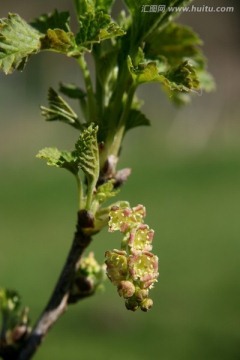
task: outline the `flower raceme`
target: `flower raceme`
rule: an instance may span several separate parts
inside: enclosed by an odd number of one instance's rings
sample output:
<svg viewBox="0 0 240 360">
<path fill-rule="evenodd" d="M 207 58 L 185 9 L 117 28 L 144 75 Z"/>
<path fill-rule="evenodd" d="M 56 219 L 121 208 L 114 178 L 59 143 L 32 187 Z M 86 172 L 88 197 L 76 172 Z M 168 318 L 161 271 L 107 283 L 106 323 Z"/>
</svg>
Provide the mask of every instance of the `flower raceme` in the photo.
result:
<svg viewBox="0 0 240 360">
<path fill-rule="evenodd" d="M 147 225 L 143 223 L 143 219 L 146 215 L 146 211 L 144 206 L 140 205 L 132 208 L 120 205 L 112 207 L 109 215 L 109 232 L 119 231 L 124 234 L 121 245 L 121 250 L 114 249 L 105 253 L 107 269 L 107 276 L 114 285 L 117 286 L 119 295 L 124 298 L 127 309 L 134 311 L 140 307 L 142 311 L 147 311 L 153 306 L 153 301 L 149 297 L 149 291 L 157 281 L 158 275 L 158 257 L 151 252 L 152 248 L 152 242 L 154 235 L 154 231 Z"/>
</svg>

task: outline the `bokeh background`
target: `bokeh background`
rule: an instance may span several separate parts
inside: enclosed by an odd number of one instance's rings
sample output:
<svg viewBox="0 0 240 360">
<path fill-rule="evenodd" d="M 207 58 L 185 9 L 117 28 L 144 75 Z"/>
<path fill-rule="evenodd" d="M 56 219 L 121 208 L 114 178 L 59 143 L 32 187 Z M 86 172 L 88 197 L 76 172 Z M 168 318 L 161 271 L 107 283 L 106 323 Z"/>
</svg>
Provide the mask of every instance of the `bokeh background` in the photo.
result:
<svg viewBox="0 0 240 360">
<path fill-rule="evenodd" d="M 111 284 L 106 284 L 105 291 L 70 308 L 51 331 L 36 356 L 36 360 L 64 359 L 111 360 L 142 360 L 159 358 L 165 360 L 240 360 L 240 239 L 240 131 L 239 12 L 239 4 L 235 1 L 196 0 L 194 5 L 225 6 L 234 6 L 234 13 L 192 13 L 181 16 L 177 21 L 193 26 L 204 41 L 204 51 L 208 59 L 209 69 L 216 79 L 217 89 L 214 93 L 194 96 L 192 104 L 179 110 L 169 103 L 157 85 L 144 86 L 139 93 L 145 100 L 144 111 L 152 121 L 152 128 L 140 128 L 127 135 L 120 165 L 132 167 L 132 176 L 121 192 L 121 198 L 129 200 L 132 205 L 143 203 L 148 209 L 147 223 L 156 230 L 154 248 L 160 259 L 160 280 L 153 292 L 154 308 L 148 313 L 126 311 L 122 301 Z M 54 146 L 69 149 L 76 138 L 76 132 L 62 124 L 51 124 L 44 122 L 40 115 L 39 105 L 45 104 L 48 86 L 58 87 L 59 81 L 83 83 L 74 60 L 59 55 L 43 53 L 31 58 L 24 72 L 7 76 L 0 74 L 0 285 L 18 289 L 24 301 L 31 309 L 31 318 L 35 320 L 46 302 L 57 277 L 71 242 L 75 224 L 77 207 L 75 183 L 68 173 L 50 168 L 34 157 L 38 150 L 46 146 Z M 0 16 L 5 17 L 8 12 L 16 12 L 28 20 L 55 8 L 73 11 L 71 0 L 34 1 L 0 0 Z M 99 261 L 103 261 L 104 251 L 118 246 L 118 239 L 112 238 L 106 231 L 96 237 L 93 247 Z M 121 1 L 117 0 L 115 6 L 121 8 Z"/>
</svg>

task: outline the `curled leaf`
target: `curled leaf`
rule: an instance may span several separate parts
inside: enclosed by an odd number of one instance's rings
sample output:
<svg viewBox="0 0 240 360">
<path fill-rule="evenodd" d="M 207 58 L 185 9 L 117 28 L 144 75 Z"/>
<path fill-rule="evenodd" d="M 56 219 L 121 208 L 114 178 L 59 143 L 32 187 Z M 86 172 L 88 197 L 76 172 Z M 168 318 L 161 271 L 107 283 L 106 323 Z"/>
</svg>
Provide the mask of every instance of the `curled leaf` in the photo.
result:
<svg viewBox="0 0 240 360">
<path fill-rule="evenodd" d="M 49 108 L 45 107 L 46 106 L 41 106 L 41 111 L 42 115 L 46 118 L 47 121 L 57 121 L 55 120 L 61 121 L 70 125 L 74 127 L 75 128 L 80 129 L 82 128 L 79 120 L 77 115 L 67 102 L 53 89 L 49 88 L 48 94 Z"/>
</svg>

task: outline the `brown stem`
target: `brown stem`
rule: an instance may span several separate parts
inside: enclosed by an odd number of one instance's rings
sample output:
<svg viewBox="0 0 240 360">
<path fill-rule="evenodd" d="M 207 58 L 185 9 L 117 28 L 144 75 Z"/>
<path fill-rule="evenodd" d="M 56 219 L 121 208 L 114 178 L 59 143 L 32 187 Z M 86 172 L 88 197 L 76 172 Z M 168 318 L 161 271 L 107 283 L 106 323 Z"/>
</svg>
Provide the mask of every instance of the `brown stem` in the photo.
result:
<svg viewBox="0 0 240 360">
<path fill-rule="evenodd" d="M 71 288 L 74 281 L 75 273 L 80 259 L 84 251 L 91 241 L 91 237 L 85 234 L 83 229 L 87 227 L 92 227 L 89 223 L 88 214 L 81 210 L 78 214 L 78 220 L 75 234 L 71 248 L 55 288 L 45 308 L 31 333 L 28 338 L 20 353 L 16 358 L 18 360 L 30 360 L 37 350 L 43 339 L 51 327 L 67 308 Z"/>
</svg>

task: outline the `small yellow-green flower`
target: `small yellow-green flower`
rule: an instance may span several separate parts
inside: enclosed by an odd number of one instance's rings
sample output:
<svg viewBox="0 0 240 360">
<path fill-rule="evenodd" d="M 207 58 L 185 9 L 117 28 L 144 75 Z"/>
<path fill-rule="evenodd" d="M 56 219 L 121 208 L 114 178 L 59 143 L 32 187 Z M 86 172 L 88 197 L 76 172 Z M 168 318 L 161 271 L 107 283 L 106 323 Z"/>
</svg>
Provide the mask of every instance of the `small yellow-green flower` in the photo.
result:
<svg viewBox="0 0 240 360">
<path fill-rule="evenodd" d="M 159 274 L 158 271 L 158 257 L 150 252 L 145 251 L 143 252 L 137 252 L 134 254 L 130 255 L 128 259 L 128 263 L 129 271 L 133 280 L 136 281 L 140 281 L 141 287 L 144 288 L 152 288 L 154 283 L 157 281 L 157 278 Z"/>
<path fill-rule="evenodd" d="M 126 207 L 122 208 L 118 206 L 113 206 L 111 209 L 109 216 L 110 217 L 109 224 L 109 231 L 111 232 L 119 230 L 121 232 L 126 233 L 130 229 L 138 224 L 142 223 L 143 221 L 143 217 L 145 216 L 146 212 L 145 207 L 141 206 L 143 205 L 139 205 L 135 207 L 131 209 L 132 208 Z"/>
<path fill-rule="evenodd" d="M 136 250 L 147 251 L 151 251 L 152 249 L 152 242 L 154 235 L 154 230 L 150 229 L 149 230 L 149 226 L 145 224 L 142 224 L 137 227 L 132 229 L 132 230 L 129 235 L 128 241 L 128 245 L 129 245 L 131 249 Z"/>
<path fill-rule="evenodd" d="M 105 255 L 106 260 L 105 263 L 107 267 L 107 275 L 111 281 L 114 285 L 118 285 L 122 280 L 126 280 L 128 275 L 127 257 L 127 253 L 124 251 L 115 250 L 111 251 L 106 251 Z"/>
</svg>

